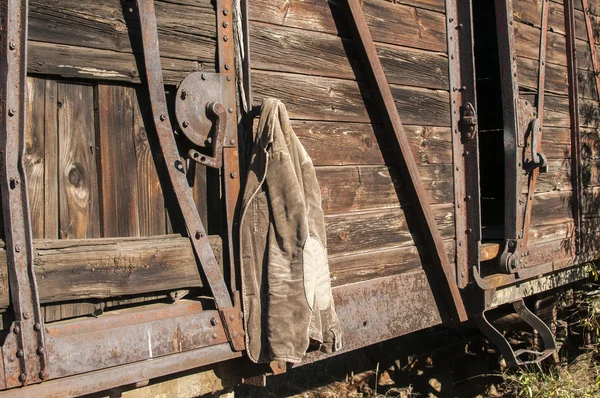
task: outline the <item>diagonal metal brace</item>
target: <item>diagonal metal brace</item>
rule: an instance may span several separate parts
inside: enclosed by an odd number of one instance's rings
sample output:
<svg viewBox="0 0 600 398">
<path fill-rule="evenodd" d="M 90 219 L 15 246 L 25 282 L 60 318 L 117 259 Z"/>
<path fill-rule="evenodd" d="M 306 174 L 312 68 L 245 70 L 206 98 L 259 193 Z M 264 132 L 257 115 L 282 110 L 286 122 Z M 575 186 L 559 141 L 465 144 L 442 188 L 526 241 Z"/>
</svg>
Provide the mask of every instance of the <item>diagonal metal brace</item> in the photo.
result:
<svg viewBox="0 0 600 398">
<path fill-rule="evenodd" d="M 192 192 L 187 180 L 185 167 L 181 159 L 174 136 L 166 101 L 158 41 L 156 18 L 153 0 L 137 0 L 139 11 L 146 76 L 150 99 L 152 116 L 158 137 L 160 147 L 168 172 L 169 181 L 173 189 L 185 223 L 195 253 L 214 297 L 216 306 L 220 313 L 223 324 L 229 337 L 233 349 L 239 351 L 244 349 L 244 341 L 240 308 L 234 305 L 222 273 L 209 243 L 205 229 L 202 223 L 194 201 Z"/>
<path fill-rule="evenodd" d="M 446 290 L 452 301 L 449 310 L 452 316 L 462 322 L 467 320 L 467 315 L 457 283 L 453 273 L 453 267 L 449 260 L 439 231 L 425 192 L 413 155 L 382 66 L 374 44 L 362 9 L 359 0 L 347 0 L 347 16 L 354 39 L 359 49 L 363 66 L 366 71 L 377 101 L 381 115 L 388 131 L 393 132 L 391 136 L 403 176 L 411 192 L 412 202 L 419 221 L 422 233 L 431 254 L 432 260 L 440 275 L 440 287 Z"/>
</svg>

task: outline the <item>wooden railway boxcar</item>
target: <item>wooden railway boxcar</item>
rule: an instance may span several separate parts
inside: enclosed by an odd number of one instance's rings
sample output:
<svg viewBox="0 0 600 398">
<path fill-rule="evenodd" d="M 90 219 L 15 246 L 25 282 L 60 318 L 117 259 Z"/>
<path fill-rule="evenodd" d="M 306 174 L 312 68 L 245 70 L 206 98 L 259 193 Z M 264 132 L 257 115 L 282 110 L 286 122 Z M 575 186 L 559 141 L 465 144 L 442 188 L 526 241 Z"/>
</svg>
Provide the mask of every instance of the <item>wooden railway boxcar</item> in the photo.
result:
<svg viewBox="0 0 600 398">
<path fill-rule="evenodd" d="M 596 258 L 599 241 L 600 175 L 598 29 L 599 4 L 594 0 L 111 0 L 2 0 L 0 4 L 0 184 L 4 246 L 0 260 L 0 303 L 1 315 L 0 396 L 75 396 L 127 386 L 127 394 L 198 395 L 284 371 L 286 364 L 255 365 L 245 357 L 238 237 L 240 206 L 258 108 L 264 98 L 275 97 L 287 106 L 294 130 L 311 158 L 319 181 L 327 233 L 328 257 L 333 294 L 344 335 L 344 352 L 447 322 L 473 322 L 495 343 L 512 365 L 544 359 L 555 349 L 552 333 L 524 304 L 523 298 L 585 279 L 587 262 Z M 516 352 L 486 318 L 487 312 L 508 304 L 539 333 L 545 344 L 544 352 Z M 312 352 L 303 363 L 327 359 L 327 354 Z"/>
</svg>

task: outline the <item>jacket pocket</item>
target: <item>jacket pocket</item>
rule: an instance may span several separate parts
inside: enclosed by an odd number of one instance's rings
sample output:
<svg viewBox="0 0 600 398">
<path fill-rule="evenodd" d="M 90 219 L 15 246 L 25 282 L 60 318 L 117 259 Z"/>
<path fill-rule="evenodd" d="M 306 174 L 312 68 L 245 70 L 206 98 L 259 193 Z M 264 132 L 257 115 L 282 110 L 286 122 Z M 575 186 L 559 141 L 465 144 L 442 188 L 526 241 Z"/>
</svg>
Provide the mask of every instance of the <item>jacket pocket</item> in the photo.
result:
<svg viewBox="0 0 600 398">
<path fill-rule="evenodd" d="M 305 295 L 311 311 L 328 309 L 332 301 L 332 297 L 329 272 L 326 252 L 320 241 L 314 237 L 308 236 L 303 248 L 303 272 Z"/>
<path fill-rule="evenodd" d="M 257 193 L 253 201 L 252 210 L 252 215 L 253 231 L 262 234 L 268 233 L 270 221 L 269 207 L 267 195 L 267 191 L 261 191 Z"/>
</svg>

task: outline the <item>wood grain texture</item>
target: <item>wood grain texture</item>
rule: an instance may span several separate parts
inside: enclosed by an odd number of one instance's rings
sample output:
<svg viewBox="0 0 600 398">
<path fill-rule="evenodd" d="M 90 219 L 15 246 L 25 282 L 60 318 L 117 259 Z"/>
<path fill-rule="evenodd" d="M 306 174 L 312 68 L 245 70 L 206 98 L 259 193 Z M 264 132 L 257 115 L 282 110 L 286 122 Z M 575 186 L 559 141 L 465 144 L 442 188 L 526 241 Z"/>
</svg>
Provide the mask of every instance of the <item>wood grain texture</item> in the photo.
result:
<svg viewBox="0 0 600 398">
<path fill-rule="evenodd" d="M 356 253 L 364 251 L 373 251 L 384 248 L 397 247 L 421 243 L 421 238 L 416 220 L 411 207 L 401 208 L 382 209 L 355 213 L 326 216 L 328 254 L 334 255 L 345 253 Z M 452 204 L 432 205 L 432 210 L 443 239 L 454 237 L 454 213 Z"/>
<path fill-rule="evenodd" d="M 99 84 L 97 88 L 97 123 L 99 139 L 99 149 L 101 161 L 102 225 L 103 237 L 139 236 L 138 193 L 138 179 L 134 133 L 133 89 L 130 87 Z"/>
<path fill-rule="evenodd" d="M 394 248 L 354 254 L 330 257 L 329 262 L 332 286 L 338 286 L 402 273 L 409 272 L 423 268 L 422 256 L 426 258 L 426 246 L 408 246 L 406 247 Z M 453 261 L 454 253 L 454 239 L 444 240 L 444 244 L 450 260 Z"/>
<path fill-rule="evenodd" d="M 294 120 L 291 125 L 316 166 L 353 165 L 385 165 L 385 159 L 391 159 L 393 155 L 389 144 L 389 140 L 382 125 L 363 123 L 345 123 L 318 121 L 308 121 Z M 426 164 L 450 164 L 452 160 L 452 154 L 450 128 L 425 126 L 414 126 L 404 125 L 405 129 L 413 154 L 417 163 Z"/>
<path fill-rule="evenodd" d="M 374 41 L 442 52 L 446 52 L 446 31 L 444 15 L 440 13 L 401 4 L 394 4 L 385 1 L 370 0 L 363 2 L 363 10 L 373 36 Z M 297 0 L 259 0 L 249 3 L 249 20 L 258 21 L 319 32 L 338 34 L 338 28 L 333 17 L 330 5 L 337 8 L 339 3 L 314 0 L 301 1 Z M 344 25 L 340 23 L 341 35 L 345 37 L 351 36 Z"/>
<path fill-rule="evenodd" d="M 45 200 L 44 196 L 45 166 L 44 162 L 45 158 L 45 80 L 28 77 L 27 80 L 27 105 L 26 144 L 24 159 L 25 171 L 27 176 L 28 190 L 29 208 L 31 219 L 31 227 L 33 238 L 44 238 L 44 220 L 45 216 L 44 207 Z"/>
<path fill-rule="evenodd" d="M 91 86 L 72 84 L 58 84 L 58 122 L 59 156 L 60 238 L 85 238 L 100 237 L 99 206 L 99 194 L 97 180 L 96 158 L 93 151 L 97 148 L 94 131 L 93 90 Z"/>
<path fill-rule="evenodd" d="M 275 97 L 286 103 L 291 119 L 357 122 L 378 122 L 378 116 L 374 113 L 370 119 L 365 105 L 374 103 L 366 83 L 337 79 L 300 75 L 253 71 L 252 76 L 253 92 L 256 103 L 267 97 Z M 402 119 L 405 124 L 436 126 L 450 126 L 449 101 L 449 93 L 444 91 L 414 88 L 399 86 L 391 86 L 392 93 Z"/>
<path fill-rule="evenodd" d="M 314 75 L 356 80 L 367 80 L 360 67 L 355 47 L 350 39 L 343 39 L 333 34 L 295 29 L 254 21 L 250 26 L 250 43 L 252 50 L 251 65 L 253 69 Z M 379 44 L 377 49 L 389 82 L 393 84 L 448 90 L 448 61 L 445 55 L 403 47 Z"/>
<path fill-rule="evenodd" d="M 49 239 L 58 239 L 59 235 L 59 186 L 58 170 L 59 162 L 57 109 L 58 83 L 53 80 L 45 80 L 45 118 L 44 162 L 45 171 L 44 190 L 44 220 L 45 224 L 44 233 L 44 238 Z"/>
<path fill-rule="evenodd" d="M 165 219 L 165 207 L 163 194 L 158 172 L 148 138 L 148 133 L 145 126 L 142 112 L 149 113 L 147 109 L 142 110 L 140 106 L 138 97 L 141 93 L 135 90 L 136 95 L 133 100 L 133 139 L 134 143 L 137 175 L 137 181 L 139 225 L 139 231 L 141 236 L 146 236 L 161 235 L 166 233 Z"/>
<path fill-rule="evenodd" d="M 37 0 L 30 2 L 29 23 L 29 71 L 71 77 L 111 80 L 139 81 L 140 72 L 135 61 L 144 62 L 140 58 L 142 52 L 140 28 L 135 3 L 115 0 L 102 1 L 84 0 L 78 1 Z M 155 4 L 163 70 L 168 83 L 180 81 L 180 77 L 194 70 L 214 70 L 216 42 L 214 8 L 209 0 L 183 2 L 159 1 Z"/>
<path fill-rule="evenodd" d="M 321 190 L 322 206 L 326 215 L 380 208 L 407 206 L 410 202 L 402 183 L 397 169 L 383 166 L 348 166 L 346 167 L 318 167 L 316 171 Z M 451 165 L 420 165 L 419 171 L 429 202 L 434 204 L 453 202 L 453 182 Z"/>
</svg>

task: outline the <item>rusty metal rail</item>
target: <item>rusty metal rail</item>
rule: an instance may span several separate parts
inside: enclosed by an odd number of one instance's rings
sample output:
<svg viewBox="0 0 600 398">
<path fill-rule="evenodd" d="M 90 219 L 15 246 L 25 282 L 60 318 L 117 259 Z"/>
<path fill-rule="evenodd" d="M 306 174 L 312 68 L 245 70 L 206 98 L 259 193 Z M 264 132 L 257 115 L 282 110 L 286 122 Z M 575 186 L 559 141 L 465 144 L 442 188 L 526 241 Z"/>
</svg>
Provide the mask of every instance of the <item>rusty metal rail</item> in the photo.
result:
<svg viewBox="0 0 600 398">
<path fill-rule="evenodd" d="M 26 115 L 27 18 L 28 0 L 3 0 L 0 12 L 3 31 L 0 31 L 1 39 L 0 80 L 0 187 L 6 244 L 6 251 L 11 300 L 14 318 L 2 347 L 2 382 L 0 387 L 7 388 L 38 382 L 48 377 L 43 321 L 40 308 L 33 268 L 33 249 L 26 175 L 23 161 L 26 137 Z"/>
<path fill-rule="evenodd" d="M 347 16 L 355 41 L 359 48 L 362 62 L 374 92 L 384 123 L 390 132 L 397 158 L 405 180 L 410 190 L 415 212 L 419 220 L 420 228 L 431 254 L 431 260 L 436 268 L 435 272 L 442 275 L 438 278 L 440 287 L 446 291 L 451 299 L 452 305 L 448 306 L 449 313 L 459 321 L 467 321 L 467 315 L 458 286 L 454 277 L 454 271 L 445 249 L 425 192 L 412 152 L 392 95 L 360 4 L 358 0 L 347 0 Z"/>
</svg>

